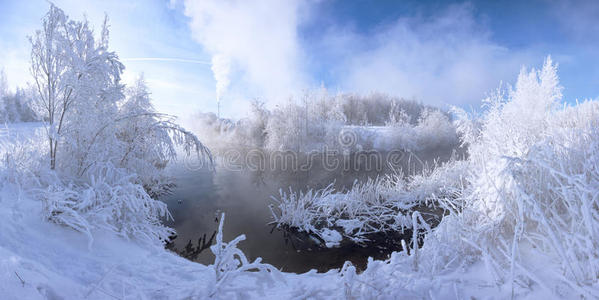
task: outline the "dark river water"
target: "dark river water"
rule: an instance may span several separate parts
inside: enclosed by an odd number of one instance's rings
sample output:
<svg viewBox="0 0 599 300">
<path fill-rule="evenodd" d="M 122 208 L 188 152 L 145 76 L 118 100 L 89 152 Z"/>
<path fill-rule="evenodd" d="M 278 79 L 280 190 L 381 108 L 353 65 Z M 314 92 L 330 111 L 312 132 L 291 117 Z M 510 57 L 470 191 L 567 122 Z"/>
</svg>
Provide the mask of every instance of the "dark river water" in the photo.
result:
<svg viewBox="0 0 599 300">
<path fill-rule="evenodd" d="M 341 267 L 346 260 L 352 261 L 359 268 L 365 266 L 368 256 L 383 260 L 393 251 L 400 250 L 398 236 L 384 238 L 398 241 L 384 247 L 374 247 L 348 246 L 330 249 L 318 247 L 304 234 L 293 234 L 268 224 L 274 221 L 268 206 L 274 203 L 270 196 L 278 196 L 280 188 L 289 189 L 323 188 L 334 181 L 337 189 L 349 188 L 355 180 L 365 180 L 393 172 L 396 167 L 391 168 L 385 163 L 379 168 L 362 169 L 358 167 L 351 170 L 325 170 L 321 165 L 315 165 L 306 170 L 296 170 L 254 171 L 217 167 L 215 171 L 178 166 L 174 166 L 169 170 L 177 185 L 172 194 L 161 198 L 167 205 L 175 221 L 166 221 L 165 225 L 175 229 L 178 233 L 169 248 L 183 256 L 204 264 L 213 264 L 214 256 L 208 247 L 212 241 L 210 239 L 217 228 L 221 211 L 226 214 L 224 226 L 224 240 L 229 241 L 242 234 L 246 234 L 246 239 L 237 245 L 251 261 L 261 256 L 263 261 L 287 272 L 306 272 L 313 269 L 323 272 L 335 268 Z M 412 170 L 418 171 L 418 160 L 405 158 L 400 168 L 406 169 L 409 162 Z M 430 162 L 441 155 L 441 160 L 446 160 L 450 154 L 434 153 L 420 160 Z"/>
</svg>

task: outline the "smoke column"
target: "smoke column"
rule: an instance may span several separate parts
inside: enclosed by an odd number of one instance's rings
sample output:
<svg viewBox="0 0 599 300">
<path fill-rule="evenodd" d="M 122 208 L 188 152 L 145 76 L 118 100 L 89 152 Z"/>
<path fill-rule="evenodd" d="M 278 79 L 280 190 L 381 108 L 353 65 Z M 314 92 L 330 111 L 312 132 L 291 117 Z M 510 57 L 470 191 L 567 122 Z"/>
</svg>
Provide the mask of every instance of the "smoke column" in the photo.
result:
<svg viewBox="0 0 599 300">
<path fill-rule="evenodd" d="M 222 96 L 226 90 L 230 83 L 229 75 L 230 71 L 230 59 L 226 56 L 222 54 L 217 54 L 212 57 L 212 64 L 211 68 L 214 77 L 216 81 L 216 97 L 218 108 L 218 114 L 220 118 L 220 101 Z"/>
</svg>

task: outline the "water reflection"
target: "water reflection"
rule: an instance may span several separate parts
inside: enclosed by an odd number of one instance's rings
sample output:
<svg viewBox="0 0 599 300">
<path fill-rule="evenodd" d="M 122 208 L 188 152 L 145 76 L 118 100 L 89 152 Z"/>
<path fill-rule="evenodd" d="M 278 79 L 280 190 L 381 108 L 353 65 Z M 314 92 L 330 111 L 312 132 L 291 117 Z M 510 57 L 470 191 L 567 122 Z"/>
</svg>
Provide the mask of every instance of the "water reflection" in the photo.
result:
<svg viewBox="0 0 599 300">
<path fill-rule="evenodd" d="M 169 236 L 169 240 L 165 246 L 165 248 L 174 252 L 183 257 L 193 261 L 197 260 L 200 253 L 210 248 L 213 243 L 217 231 L 213 231 L 213 232 L 208 240 L 205 233 L 200 239 L 199 237 L 197 245 L 196 247 L 190 239 L 187 244 L 181 249 L 177 248 L 175 241 L 177 238 L 176 234 L 170 237 Z"/>
</svg>

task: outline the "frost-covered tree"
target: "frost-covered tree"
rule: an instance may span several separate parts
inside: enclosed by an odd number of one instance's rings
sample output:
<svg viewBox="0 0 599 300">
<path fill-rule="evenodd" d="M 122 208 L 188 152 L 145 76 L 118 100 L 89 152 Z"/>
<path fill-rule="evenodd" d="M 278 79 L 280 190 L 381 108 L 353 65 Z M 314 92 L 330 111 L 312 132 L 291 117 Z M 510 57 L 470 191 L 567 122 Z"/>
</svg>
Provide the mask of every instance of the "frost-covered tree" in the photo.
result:
<svg viewBox="0 0 599 300">
<path fill-rule="evenodd" d="M 97 110 L 107 113 L 115 113 L 116 109 L 115 103 L 121 96 L 120 75 L 124 66 L 117 60 L 117 55 L 106 50 L 108 30 L 105 22 L 101 42 L 96 43 L 91 29 L 87 21 L 82 22 L 69 20 L 62 10 L 51 4 L 50 9 L 42 21 L 42 29 L 37 31 L 30 39 L 32 45 L 31 58 L 31 70 L 39 95 L 40 106 L 44 109 L 44 117 L 47 121 L 47 132 L 50 160 L 50 168 L 55 170 L 58 151 L 67 133 L 75 138 L 70 141 L 80 144 L 73 147 L 81 146 L 82 140 L 76 137 L 89 133 L 90 126 L 85 125 L 96 123 L 87 118 L 94 116 L 104 117 Z M 85 158 L 77 157 L 80 166 L 84 168 Z M 95 110 L 93 114 L 85 114 L 91 109 Z"/>
<path fill-rule="evenodd" d="M 487 267 L 497 282 L 506 282 L 511 285 L 513 294 L 519 281 L 554 294 L 556 298 L 597 298 L 599 294 L 596 287 L 599 276 L 599 254 L 597 241 L 599 236 L 599 214 L 597 208 L 599 178 L 597 171 L 599 167 L 599 145 L 598 138 L 599 106 L 596 100 L 569 107 L 562 104 L 562 88 L 557 77 L 557 65 L 548 57 L 541 69 L 522 70 L 514 88 L 500 89 L 486 100 L 487 110 L 477 120 L 459 119 L 458 128 L 468 147 L 470 169 L 466 178 L 467 188 L 461 192 L 462 196 L 447 203 L 452 206 L 462 202 L 460 209 L 444 219 L 437 234 L 429 242 L 434 246 L 437 241 L 461 241 L 447 250 L 457 253 L 468 253 L 464 258 L 472 261 L 474 257 L 492 265 Z M 534 268 L 542 263 L 547 276 L 537 277 Z M 468 116 L 465 112 L 456 109 L 461 118 Z M 436 251 L 432 256 L 439 257 L 444 256 Z"/>
<path fill-rule="evenodd" d="M 29 87 L 27 88 L 17 88 L 15 95 L 15 97 L 18 109 L 17 110 L 19 115 L 20 121 L 24 122 L 28 122 L 39 121 L 39 117 L 36 112 L 34 106 L 35 91 Z"/>
<path fill-rule="evenodd" d="M 46 215 L 49 220 L 72 227 L 91 236 L 91 229 L 100 227 L 112 230 L 126 237 L 137 236 L 152 241 L 163 241 L 173 232 L 161 224 L 160 218 L 170 216 L 165 204 L 152 198 L 168 189 L 170 182 L 161 170 L 176 157 L 176 146 L 180 144 L 188 154 L 195 153 L 204 161 L 211 161 L 211 154 L 195 136 L 176 124 L 173 117 L 157 113 L 150 103 L 149 92 L 143 80 L 139 80 L 134 86 L 126 90 L 120 79 L 124 66 L 120 63 L 117 54 L 108 50 L 109 32 L 106 18 L 98 39 L 87 20 L 81 21 L 72 20 L 53 4 L 43 20 L 43 27 L 31 38 L 32 48 L 32 70 L 38 95 L 37 100 L 45 121 L 49 146 L 50 169 L 54 170 L 59 180 L 51 183 L 42 195 Z"/>
<path fill-rule="evenodd" d="M 24 122 L 37 121 L 38 119 L 36 114 L 33 109 L 32 100 L 33 96 L 29 89 L 25 89 L 17 87 L 16 91 L 13 93 L 8 88 L 7 78 L 4 70 L 0 70 L 0 122 L 6 123 L 19 122 Z"/>
<path fill-rule="evenodd" d="M 43 29 L 36 32 L 34 36 L 29 38 L 32 44 L 31 61 L 31 70 L 39 95 L 40 106 L 44 111 L 48 123 L 46 127 L 49 147 L 50 163 L 50 168 L 55 169 L 56 149 L 58 145 L 57 139 L 62 129 L 62 121 L 67 110 L 73 101 L 71 96 L 74 89 L 69 86 L 70 72 L 68 72 L 67 56 L 71 54 L 68 43 L 65 39 L 66 18 L 61 10 L 51 4 L 50 9 L 43 20 Z"/>
<path fill-rule="evenodd" d="M 3 104 L 2 111 L 2 117 L 5 122 L 20 122 L 22 121 L 20 113 L 23 108 L 20 102 L 20 95 L 16 94 L 11 94 L 5 95 L 2 99 Z"/>
</svg>

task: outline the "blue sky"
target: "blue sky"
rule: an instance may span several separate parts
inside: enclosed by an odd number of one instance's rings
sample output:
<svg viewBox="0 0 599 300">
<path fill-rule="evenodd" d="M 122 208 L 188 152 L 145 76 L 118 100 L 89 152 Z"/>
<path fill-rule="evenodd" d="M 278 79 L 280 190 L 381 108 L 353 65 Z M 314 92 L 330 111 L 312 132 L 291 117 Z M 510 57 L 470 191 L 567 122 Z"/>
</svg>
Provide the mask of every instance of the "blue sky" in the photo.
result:
<svg viewBox="0 0 599 300">
<path fill-rule="evenodd" d="M 170 0 L 94 1 L 56 0 L 56 4 L 72 18 L 81 19 L 85 14 L 93 24 L 100 25 L 105 12 L 109 15 L 111 27 L 111 46 L 127 65 L 124 80 L 130 82 L 143 71 L 159 110 L 185 118 L 196 110 L 216 111 L 217 83 L 224 116 L 243 117 L 250 99 L 261 98 L 272 106 L 306 90 L 325 86 L 329 91 L 362 92 L 380 91 L 440 106 L 454 105 L 478 107 L 482 98 L 498 86 L 500 81 L 513 83 L 522 67 L 539 67 L 548 54 L 557 62 L 565 100 L 571 102 L 599 96 L 599 26 L 595 20 L 599 12 L 599 1 L 397 1 L 331 0 L 309 1 L 220 1 Z M 26 37 L 40 27 L 40 20 L 49 4 L 42 0 L 15 1 L 0 0 L 0 66 L 4 69 L 13 88 L 30 80 L 27 69 L 29 45 Z"/>
</svg>

